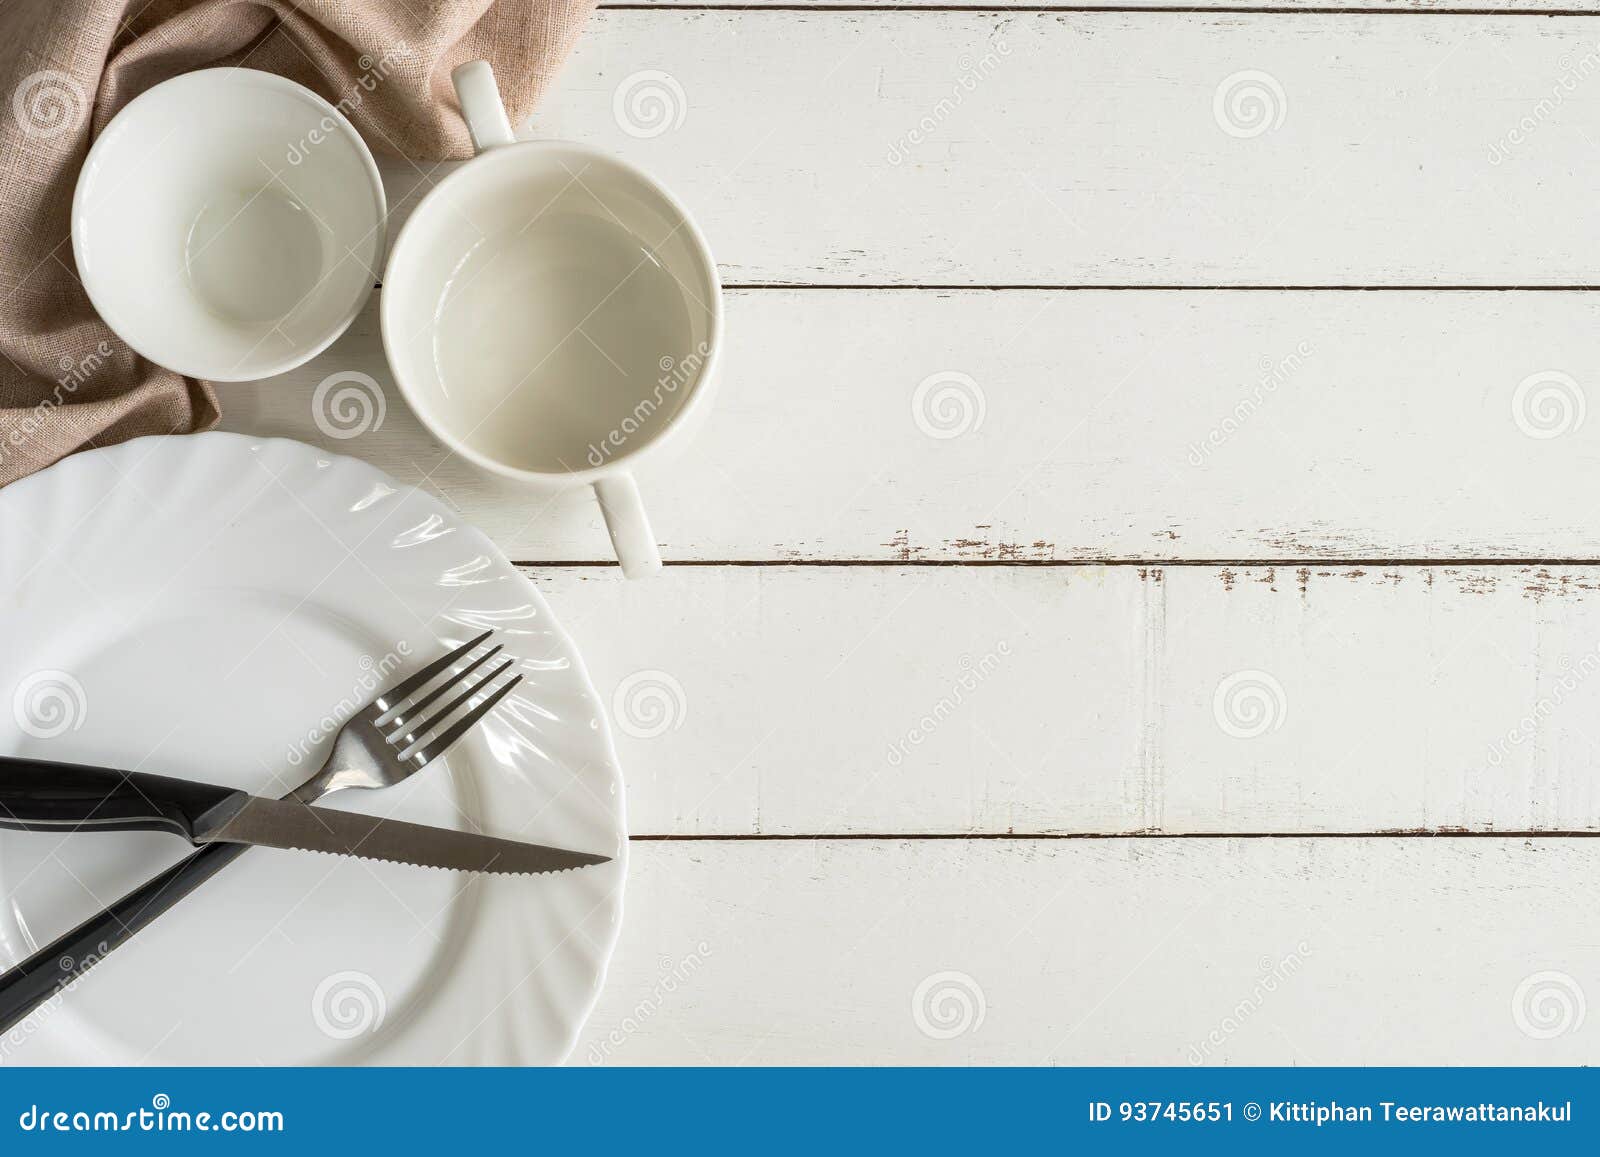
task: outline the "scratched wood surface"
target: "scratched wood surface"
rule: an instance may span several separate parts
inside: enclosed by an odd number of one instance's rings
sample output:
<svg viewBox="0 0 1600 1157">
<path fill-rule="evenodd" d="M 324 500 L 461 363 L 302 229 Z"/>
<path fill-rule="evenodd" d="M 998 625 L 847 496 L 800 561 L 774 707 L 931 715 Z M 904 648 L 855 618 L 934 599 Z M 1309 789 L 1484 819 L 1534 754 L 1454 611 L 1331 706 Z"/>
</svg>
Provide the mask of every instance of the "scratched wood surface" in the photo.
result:
<svg viewBox="0 0 1600 1157">
<path fill-rule="evenodd" d="M 528 135 L 584 139 L 651 169 L 696 209 L 729 283 L 729 351 L 717 406 L 693 447 L 642 481 L 672 568 L 650 585 L 618 580 L 590 499 L 510 488 L 467 469 L 418 428 L 386 375 L 371 309 L 341 343 L 294 375 L 224 390 L 228 427 L 304 438 L 432 488 L 523 563 L 577 638 L 616 726 L 636 844 L 622 945 L 575 1062 L 1427 1063 L 1593 1062 L 1596 934 L 1590 914 L 1600 816 L 1595 784 L 1600 562 L 1593 493 L 1600 427 L 1586 416 L 1597 358 L 1592 254 L 1600 160 L 1600 34 L 1585 16 L 1439 11 L 1429 0 L 1344 0 L 1131 11 L 807 3 L 692 6 L 672 0 L 600 11 Z M 396 226 L 450 167 L 385 163 Z M 383 422 L 316 412 L 313 391 L 338 374 L 366 389 Z"/>
<path fill-rule="evenodd" d="M 1599 1030 L 1585 1007 L 1600 968 L 1595 915 L 1580 886 L 1600 873 L 1600 844 L 1591 840 L 1190 840 L 1146 840 L 643 843 L 636 845 L 621 944 L 605 989 L 572 1057 L 572 1064 L 741 1064 L 898 1062 L 912 1064 L 1592 1064 Z"/>
<path fill-rule="evenodd" d="M 1548 0 L 1506 0 L 1493 6 L 1468 0 L 1248 0 L 1141 0 L 1131 3 L 1126 0 L 923 0 L 775 0 L 748 0 L 738 3 L 706 3 L 693 0 L 620 0 L 599 4 L 600 9 L 627 10 L 647 7 L 690 10 L 749 9 L 799 10 L 836 8 L 903 11 L 965 9 L 1005 12 L 1022 10 L 1075 11 L 1098 9 L 1263 12 L 1330 11 L 1499 15 L 1509 13 L 1534 15 L 1592 11 L 1595 5 L 1587 2 L 1552 3 Z"/>
<path fill-rule="evenodd" d="M 729 284 L 1182 285 L 1589 285 L 1595 278 L 1587 239 L 1600 228 L 1600 150 L 1600 47 L 1587 17 L 940 11 L 644 11 L 599 12 L 531 127 L 532 135 L 577 139 L 619 152 L 660 176 L 700 217 Z M 443 171 L 390 162 L 389 191 L 397 222 Z"/>
<path fill-rule="evenodd" d="M 729 347 L 715 408 L 692 446 L 639 478 L 668 560 L 1036 561 L 1040 560 L 1600 558 L 1600 523 L 1590 479 L 1600 472 L 1600 419 L 1586 413 L 1600 378 L 1600 300 L 1587 293 L 1402 293 L 837 290 L 738 290 L 728 293 Z M 605 530 L 588 495 L 539 493 L 495 480 L 449 453 L 422 429 L 396 392 L 383 358 L 374 300 L 344 339 L 306 366 L 269 382 L 223 386 L 225 428 L 281 434 L 378 461 L 403 481 L 422 483 L 465 512 L 515 560 L 592 561 L 610 557 Z M 318 385 L 341 375 L 384 405 L 382 416 L 313 405 Z"/>
<path fill-rule="evenodd" d="M 627 583 L 608 568 L 529 568 L 577 641 L 616 726 L 632 832 L 683 836 L 772 835 L 1600 830 L 1600 567 L 1301 567 L 672 568 L 660 583 Z"/>
</svg>

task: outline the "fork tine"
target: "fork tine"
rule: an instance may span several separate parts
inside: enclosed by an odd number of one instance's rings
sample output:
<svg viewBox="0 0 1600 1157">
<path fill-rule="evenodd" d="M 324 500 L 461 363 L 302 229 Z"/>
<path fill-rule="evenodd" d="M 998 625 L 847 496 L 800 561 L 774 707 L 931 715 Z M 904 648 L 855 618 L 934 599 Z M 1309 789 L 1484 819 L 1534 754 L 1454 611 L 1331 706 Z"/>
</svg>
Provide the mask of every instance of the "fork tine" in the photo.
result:
<svg viewBox="0 0 1600 1157">
<path fill-rule="evenodd" d="M 442 734 L 413 752 L 408 748 L 401 753 L 401 758 L 417 760 L 419 767 L 426 765 L 443 754 L 482 718 L 522 680 L 523 676 L 519 673 Z"/>
<path fill-rule="evenodd" d="M 515 660 L 509 657 L 505 661 L 486 673 L 481 678 L 425 721 L 418 721 L 414 715 L 411 722 L 402 724 L 403 735 L 400 730 L 387 738 L 390 743 L 404 747 L 413 743 L 428 731 L 444 722 L 461 706 L 474 696 L 483 693 L 496 677 L 512 666 Z"/>
<path fill-rule="evenodd" d="M 420 689 L 440 673 L 469 653 L 493 634 L 492 630 L 487 630 L 425 667 L 399 684 L 380 693 L 368 710 L 377 709 L 376 717 L 391 710 L 391 705 L 403 700 Z"/>
<path fill-rule="evenodd" d="M 462 683 L 476 669 L 503 649 L 503 644 L 497 644 L 460 670 L 455 672 L 423 697 L 415 702 L 398 701 L 386 712 L 371 722 L 380 729 L 393 725 L 402 710 L 410 718 L 415 718 L 430 704 Z"/>
</svg>

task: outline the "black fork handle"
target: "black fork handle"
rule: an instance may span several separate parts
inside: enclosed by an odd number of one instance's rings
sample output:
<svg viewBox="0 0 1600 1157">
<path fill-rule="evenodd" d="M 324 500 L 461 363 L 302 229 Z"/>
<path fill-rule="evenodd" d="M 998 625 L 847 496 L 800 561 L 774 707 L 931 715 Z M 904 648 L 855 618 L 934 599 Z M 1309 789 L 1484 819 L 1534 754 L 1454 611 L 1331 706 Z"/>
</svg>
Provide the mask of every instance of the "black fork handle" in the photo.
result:
<svg viewBox="0 0 1600 1157">
<path fill-rule="evenodd" d="M 0 1034 L 9 1031 L 42 1004 L 73 983 L 108 954 L 118 948 L 233 861 L 248 848 L 248 844 L 214 843 L 203 848 L 69 931 L 0 976 Z"/>
</svg>

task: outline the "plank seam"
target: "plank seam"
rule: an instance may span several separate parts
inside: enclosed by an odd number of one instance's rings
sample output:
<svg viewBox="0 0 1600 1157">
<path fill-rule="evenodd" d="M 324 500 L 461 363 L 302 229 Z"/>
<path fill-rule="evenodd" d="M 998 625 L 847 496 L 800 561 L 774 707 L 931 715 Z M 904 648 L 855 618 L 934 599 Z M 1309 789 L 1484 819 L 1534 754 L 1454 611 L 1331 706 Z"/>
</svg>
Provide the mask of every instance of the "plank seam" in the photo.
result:
<svg viewBox="0 0 1600 1157">
<path fill-rule="evenodd" d="M 1600 14 L 1594 9 L 1548 8 L 1457 7 L 1417 9 L 1374 6 L 1352 7 L 1299 7 L 1234 5 L 1196 8 L 1171 5 L 1113 5 L 1101 6 L 1036 4 L 999 7 L 977 7 L 943 4 L 871 4 L 785 3 L 765 4 L 663 3 L 616 3 L 598 5 L 599 11 L 666 11 L 683 12 L 794 13 L 951 12 L 989 17 L 1024 13 L 1125 14 L 1158 13 L 1195 16 L 1243 14 L 1258 15 L 1485 16 L 1590 17 Z"/>
<path fill-rule="evenodd" d="M 1481 568 L 1556 567 L 1571 568 L 1600 567 L 1600 558 L 1522 557 L 1451 557 L 1437 558 L 1329 557 L 1311 555 L 1285 558 L 1174 559 L 1162 558 L 1005 559 L 915 559 L 903 560 L 853 559 L 780 559 L 664 560 L 664 566 L 683 568 L 771 567 L 820 568 L 870 567 L 895 569 L 937 567 L 1054 568 L 1158 568 L 1245 569 L 1327 567 L 1375 568 L 1386 567 L 1428 568 L 1469 567 Z M 514 560 L 512 566 L 552 569 L 617 569 L 615 560 Z"/>
<path fill-rule="evenodd" d="M 931 292 L 1011 292 L 1036 291 L 1084 293 L 1093 292 L 1173 292 L 1283 293 L 1288 292 L 1321 293 L 1588 293 L 1600 291 L 1600 285 L 1580 284 L 1463 284 L 1441 285 L 1415 284 L 1383 285 L 1347 284 L 1141 284 L 1039 283 L 915 283 L 723 282 L 724 290 L 755 291 L 779 291 L 783 290 L 884 292 L 889 291 Z"/>
<path fill-rule="evenodd" d="M 1516 830 L 1380 829 L 1371 831 L 1306 832 L 1294 831 L 1190 832 L 1134 831 L 1099 833 L 942 832 L 930 833 L 864 833 L 656 834 L 630 834 L 630 842 L 802 842 L 1009 841 L 1140 840 L 1306 840 L 1435 839 L 1519 839 L 1530 840 L 1600 838 L 1600 830 Z"/>
<path fill-rule="evenodd" d="M 749 292 L 789 291 L 860 292 L 1049 292 L 1072 293 L 1108 292 L 1175 293 L 1295 292 L 1300 293 L 1590 293 L 1600 291 L 1600 285 L 1374 285 L 1112 284 L 1108 285 L 1056 283 L 975 284 L 969 283 L 753 283 L 723 282 L 724 291 Z M 382 291 L 382 281 L 374 282 L 373 291 Z"/>
<path fill-rule="evenodd" d="M 1163 660 L 1167 634 L 1167 599 L 1165 582 L 1156 581 L 1140 583 L 1142 594 L 1138 629 L 1132 644 L 1141 650 L 1139 728 L 1136 740 L 1140 773 L 1137 806 L 1144 830 L 1160 830 L 1164 823 L 1163 810 L 1166 790 L 1164 761 L 1166 696 Z"/>
</svg>

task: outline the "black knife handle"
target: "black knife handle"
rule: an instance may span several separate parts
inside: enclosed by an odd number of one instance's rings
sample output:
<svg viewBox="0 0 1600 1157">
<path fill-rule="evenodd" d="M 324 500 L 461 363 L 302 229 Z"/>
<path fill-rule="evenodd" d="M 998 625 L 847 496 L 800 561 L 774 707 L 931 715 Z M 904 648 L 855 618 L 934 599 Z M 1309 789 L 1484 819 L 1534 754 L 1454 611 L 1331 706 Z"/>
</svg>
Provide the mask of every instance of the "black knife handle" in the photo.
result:
<svg viewBox="0 0 1600 1157">
<path fill-rule="evenodd" d="M 166 831 L 192 840 L 198 823 L 210 812 L 213 821 L 244 804 L 247 796 L 235 790 L 149 774 L 59 762 L 0 756 L 0 827 L 28 831 L 100 831 L 147 830 Z"/>
<path fill-rule="evenodd" d="M 218 843 L 208 845 L 55 940 L 0 976 L 0 1033 L 6 1032 L 75 980 L 238 857 L 249 845 Z"/>
</svg>

